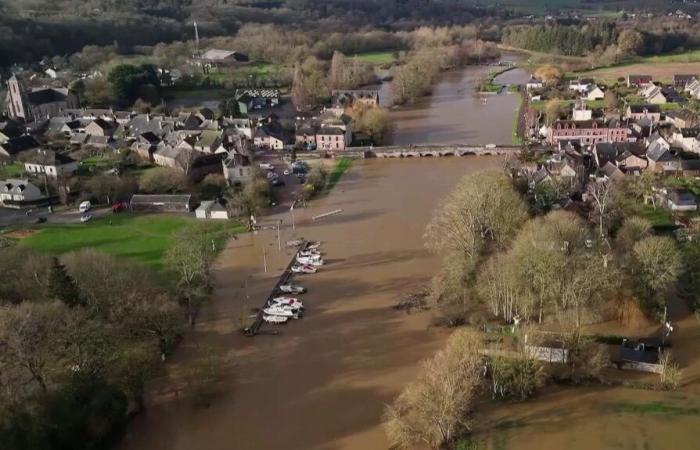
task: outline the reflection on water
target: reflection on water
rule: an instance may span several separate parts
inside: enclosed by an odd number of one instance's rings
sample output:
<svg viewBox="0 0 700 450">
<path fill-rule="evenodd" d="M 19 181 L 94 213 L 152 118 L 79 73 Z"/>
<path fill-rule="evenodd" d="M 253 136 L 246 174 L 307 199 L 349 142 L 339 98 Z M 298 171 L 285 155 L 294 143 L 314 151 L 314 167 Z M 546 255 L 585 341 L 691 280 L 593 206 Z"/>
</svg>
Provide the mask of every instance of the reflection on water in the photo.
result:
<svg viewBox="0 0 700 450">
<path fill-rule="evenodd" d="M 392 145 L 424 144 L 429 143 L 452 144 L 510 144 L 513 119 L 519 105 L 518 96 L 505 93 L 498 95 L 488 95 L 481 97 L 476 94 L 475 86 L 493 67 L 475 66 L 441 74 L 433 87 L 432 95 L 422 98 L 414 105 L 393 109 L 390 114 L 392 129 L 387 137 L 387 144 Z M 495 82 L 505 84 L 526 82 L 527 75 L 522 69 L 514 69 L 496 77 Z M 390 83 L 384 83 L 380 89 L 380 97 L 384 106 L 389 106 L 392 96 Z"/>
</svg>

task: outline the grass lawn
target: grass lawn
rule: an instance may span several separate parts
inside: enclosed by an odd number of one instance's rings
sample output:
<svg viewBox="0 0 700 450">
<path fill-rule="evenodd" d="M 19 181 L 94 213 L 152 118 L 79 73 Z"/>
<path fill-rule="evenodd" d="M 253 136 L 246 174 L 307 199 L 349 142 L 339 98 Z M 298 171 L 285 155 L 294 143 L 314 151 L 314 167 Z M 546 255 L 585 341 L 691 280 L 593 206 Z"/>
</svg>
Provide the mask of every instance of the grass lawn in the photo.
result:
<svg viewBox="0 0 700 450">
<path fill-rule="evenodd" d="M 655 208 L 651 205 L 645 205 L 640 201 L 633 199 L 629 199 L 622 204 L 623 208 L 626 212 L 625 216 L 630 216 L 635 215 L 649 220 L 653 227 L 658 229 L 673 228 L 675 224 L 670 212 L 665 208 L 658 206 Z"/>
<path fill-rule="evenodd" d="M 0 165 L 0 179 L 15 178 L 19 178 L 23 176 L 24 172 L 24 165 L 18 162 L 13 162 L 15 163 L 4 165 Z"/>
<path fill-rule="evenodd" d="M 395 61 L 394 55 L 395 51 L 390 51 L 370 52 L 362 53 L 350 56 L 350 58 L 357 57 L 358 60 L 364 62 L 377 65 L 389 64 Z"/>
<path fill-rule="evenodd" d="M 234 221 L 198 222 L 194 218 L 170 215 L 135 215 L 124 213 L 82 224 L 48 225 L 41 227 L 40 231 L 22 240 L 21 244 L 42 251 L 57 255 L 83 248 L 92 247 L 115 256 L 133 258 L 156 269 L 163 269 L 162 258 L 165 252 L 174 242 L 172 238 L 175 233 L 189 226 L 203 226 L 202 232 L 220 244 L 227 235 L 244 231 L 245 227 Z"/>
<path fill-rule="evenodd" d="M 599 109 L 605 107 L 604 100 L 587 100 L 586 103 L 587 106 L 592 109 Z M 548 101 L 540 101 L 538 102 L 531 102 L 530 105 L 533 109 L 540 111 L 544 109 Z M 560 100 L 559 102 L 562 106 L 566 107 L 574 104 L 577 100 Z"/>
<path fill-rule="evenodd" d="M 329 176 L 328 183 L 326 187 L 326 191 L 331 191 L 337 183 L 345 172 L 349 169 L 352 164 L 352 160 L 348 158 L 341 158 L 336 164 L 334 169 Z"/>
</svg>

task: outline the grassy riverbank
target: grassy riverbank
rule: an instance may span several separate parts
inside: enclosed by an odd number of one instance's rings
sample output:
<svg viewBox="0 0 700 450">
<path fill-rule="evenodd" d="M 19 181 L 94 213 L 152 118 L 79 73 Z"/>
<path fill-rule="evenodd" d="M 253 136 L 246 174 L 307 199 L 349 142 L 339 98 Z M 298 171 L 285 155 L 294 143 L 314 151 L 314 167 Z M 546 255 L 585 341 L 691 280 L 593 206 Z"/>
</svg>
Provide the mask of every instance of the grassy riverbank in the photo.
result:
<svg viewBox="0 0 700 450">
<path fill-rule="evenodd" d="M 162 256 L 175 242 L 174 235 L 188 227 L 200 227 L 205 238 L 213 240 L 218 245 L 228 236 L 245 231 L 245 226 L 233 221 L 209 222 L 198 222 L 192 217 L 169 215 L 135 215 L 124 213 L 99 219 L 83 224 L 50 224 L 43 226 L 35 233 L 23 239 L 20 244 L 45 252 L 58 255 L 72 251 L 90 247 L 116 256 L 131 258 L 159 270 L 163 268 Z"/>
<path fill-rule="evenodd" d="M 350 168 L 352 164 L 352 160 L 349 158 L 341 158 L 336 164 L 328 179 L 328 183 L 326 187 L 326 191 L 329 192 L 335 186 L 346 171 Z"/>
</svg>

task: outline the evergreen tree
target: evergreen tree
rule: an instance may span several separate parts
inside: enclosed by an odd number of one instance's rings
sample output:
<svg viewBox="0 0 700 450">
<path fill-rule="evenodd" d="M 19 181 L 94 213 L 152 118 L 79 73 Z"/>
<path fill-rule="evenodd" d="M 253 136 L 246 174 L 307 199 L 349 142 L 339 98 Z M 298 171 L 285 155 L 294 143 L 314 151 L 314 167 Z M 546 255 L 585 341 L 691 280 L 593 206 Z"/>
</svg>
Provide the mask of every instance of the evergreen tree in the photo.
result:
<svg viewBox="0 0 700 450">
<path fill-rule="evenodd" d="M 49 284 L 49 292 L 51 296 L 59 300 L 68 306 L 73 307 L 82 304 L 79 292 L 75 282 L 67 273 L 64 265 L 62 265 L 57 257 L 54 257 L 50 271 Z"/>
</svg>

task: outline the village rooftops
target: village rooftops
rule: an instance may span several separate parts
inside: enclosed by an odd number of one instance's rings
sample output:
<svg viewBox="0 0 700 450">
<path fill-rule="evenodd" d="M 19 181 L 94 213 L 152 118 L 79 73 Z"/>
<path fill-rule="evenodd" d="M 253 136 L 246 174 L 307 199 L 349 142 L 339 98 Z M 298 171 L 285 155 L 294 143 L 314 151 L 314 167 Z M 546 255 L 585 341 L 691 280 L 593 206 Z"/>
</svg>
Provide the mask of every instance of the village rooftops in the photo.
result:
<svg viewBox="0 0 700 450">
<path fill-rule="evenodd" d="M 679 131 L 683 138 L 691 138 L 695 137 L 697 138 L 700 133 L 700 128 L 681 128 Z"/>
<path fill-rule="evenodd" d="M 344 135 L 345 133 L 346 132 L 342 129 L 337 127 L 328 126 L 324 126 L 326 127 L 320 127 L 316 133 L 318 135 Z"/>
<path fill-rule="evenodd" d="M 236 51 L 219 49 L 209 49 L 202 55 L 202 59 L 207 60 L 214 62 L 237 61 L 244 62 L 249 60 L 248 56 L 242 53 Z"/>
<path fill-rule="evenodd" d="M 278 99 L 280 96 L 280 91 L 277 89 L 236 89 L 234 96 L 237 100 L 248 98 Z"/>
<path fill-rule="evenodd" d="M 641 114 L 645 113 L 654 114 L 661 113 L 661 109 L 659 105 L 655 104 L 643 104 L 641 105 L 629 105 L 628 108 L 632 114 Z"/>
<path fill-rule="evenodd" d="M 27 153 L 26 157 L 22 158 L 27 162 L 33 164 L 37 164 L 51 166 L 59 166 L 73 163 L 76 161 L 69 156 L 49 150 L 41 149 L 36 149 Z"/>
<path fill-rule="evenodd" d="M 689 83 L 695 79 L 697 79 L 697 74 L 674 74 L 673 77 L 673 84 L 676 86 L 684 86 Z"/>
<path fill-rule="evenodd" d="M 650 75 L 632 75 L 632 74 L 627 76 L 627 79 L 628 85 L 637 85 L 648 84 L 652 82 L 654 78 Z"/>
</svg>

